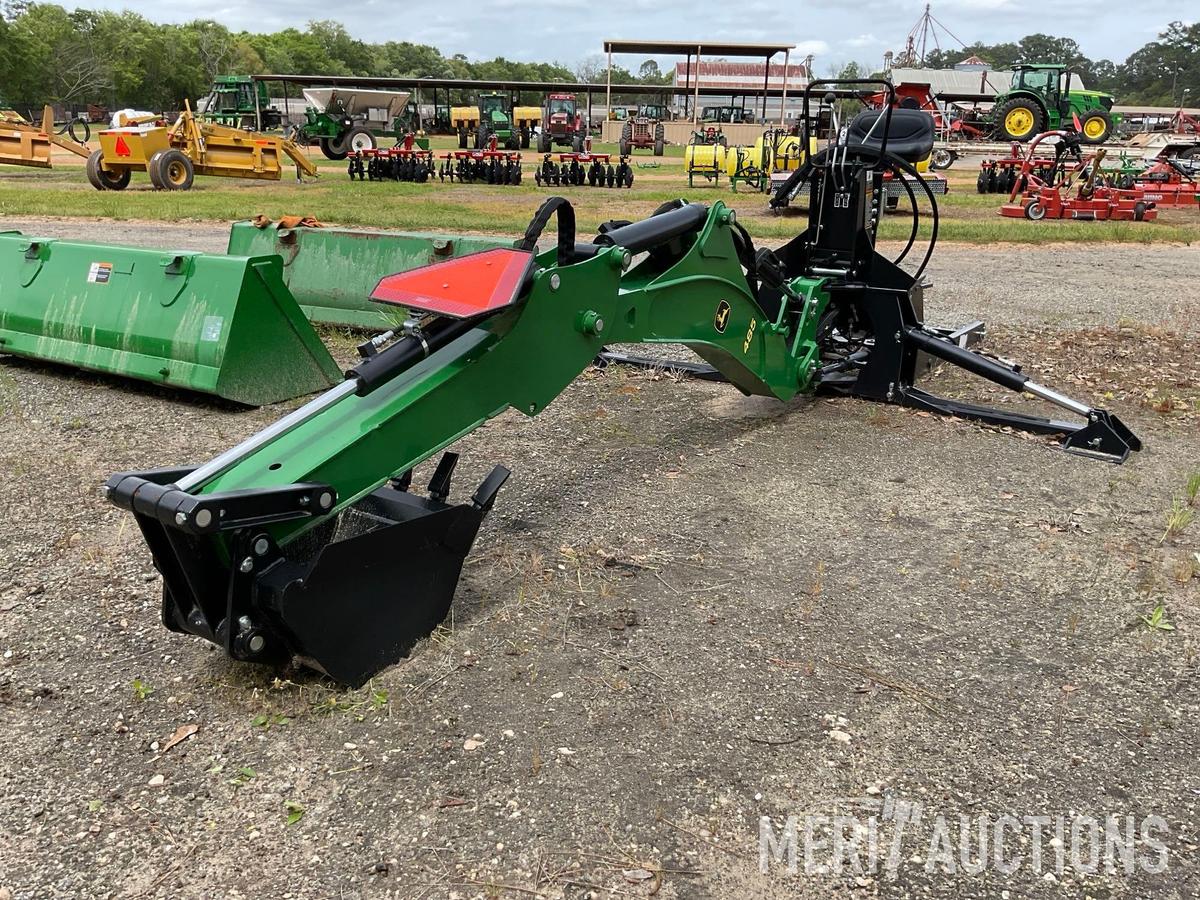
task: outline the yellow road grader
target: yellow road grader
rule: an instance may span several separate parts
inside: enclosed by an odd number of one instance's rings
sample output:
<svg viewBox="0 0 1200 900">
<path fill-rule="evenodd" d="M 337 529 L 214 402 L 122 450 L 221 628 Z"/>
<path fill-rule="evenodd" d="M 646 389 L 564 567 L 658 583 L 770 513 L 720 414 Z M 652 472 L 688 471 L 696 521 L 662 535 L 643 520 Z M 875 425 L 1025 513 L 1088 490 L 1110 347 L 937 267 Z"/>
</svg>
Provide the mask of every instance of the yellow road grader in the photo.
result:
<svg viewBox="0 0 1200 900">
<path fill-rule="evenodd" d="M 31 123 L 12 110 L 0 109 L 0 164 L 47 168 L 51 168 L 51 148 L 58 147 L 85 158 L 89 153 L 87 145 L 55 133 L 52 108 L 46 105 L 40 125 Z"/>
<path fill-rule="evenodd" d="M 146 172 L 155 188 L 162 190 L 189 190 L 196 175 L 281 180 L 285 155 L 295 163 L 298 180 L 304 174 L 315 177 L 318 171 L 295 143 L 280 136 L 251 132 L 197 119 L 187 104 L 176 122 L 169 126 L 154 118 L 128 121 L 125 125 L 99 131 L 100 148 L 88 157 L 86 169 L 89 181 L 97 190 L 123 190 L 130 183 L 132 171 Z"/>
</svg>

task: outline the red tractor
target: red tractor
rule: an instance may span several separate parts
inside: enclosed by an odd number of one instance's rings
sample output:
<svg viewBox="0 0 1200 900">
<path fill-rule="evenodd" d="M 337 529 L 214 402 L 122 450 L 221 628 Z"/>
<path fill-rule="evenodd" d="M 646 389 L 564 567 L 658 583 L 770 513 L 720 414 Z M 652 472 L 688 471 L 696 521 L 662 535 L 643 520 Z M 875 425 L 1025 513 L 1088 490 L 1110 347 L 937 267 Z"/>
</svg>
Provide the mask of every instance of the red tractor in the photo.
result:
<svg viewBox="0 0 1200 900">
<path fill-rule="evenodd" d="M 619 152 L 622 157 L 628 157 L 634 149 L 652 149 L 655 156 L 664 156 L 665 136 L 664 121 L 670 117 L 666 106 L 655 104 L 642 104 L 639 108 L 636 116 L 625 121 L 619 141 Z"/>
<path fill-rule="evenodd" d="M 552 93 L 547 95 L 543 109 L 542 121 L 537 150 L 543 154 L 551 151 L 552 145 L 568 145 L 573 153 L 582 152 L 587 131 L 586 123 L 578 109 L 576 95 L 571 93 Z"/>
</svg>

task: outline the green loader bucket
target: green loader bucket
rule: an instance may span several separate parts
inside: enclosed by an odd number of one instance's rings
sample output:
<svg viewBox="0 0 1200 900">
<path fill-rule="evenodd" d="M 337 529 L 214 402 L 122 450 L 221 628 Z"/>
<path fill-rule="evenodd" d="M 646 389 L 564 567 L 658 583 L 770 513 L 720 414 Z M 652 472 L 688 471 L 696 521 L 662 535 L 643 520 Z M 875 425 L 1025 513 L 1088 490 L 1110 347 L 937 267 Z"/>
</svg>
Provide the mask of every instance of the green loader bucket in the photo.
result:
<svg viewBox="0 0 1200 900">
<path fill-rule="evenodd" d="M 108 246 L 34 237 L 11 232 L 0 234 L 0 353 L 64 364 L 209 394 L 247 405 L 264 405 L 325 389 L 341 381 L 341 372 L 284 285 L 281 260 L 275 256 L 241 257 Z"/>
<path fill-rule="evenodd" d="M 257 255 L 278 254 L 283 260 L 283 279 L 307 317 L 314 322 L 372 329 L 391 328 L 404 318 L 402 311 L 367 300 L 382 277 L 455 257 L 500 247 L 512 247 L 511 239 L 488 237 L 468 237 L 430 233 L 357 230 L 334 228 L 261 229 L 246 221 L 233 224 L 227 250 L 230 255 Z"/>
</svg>

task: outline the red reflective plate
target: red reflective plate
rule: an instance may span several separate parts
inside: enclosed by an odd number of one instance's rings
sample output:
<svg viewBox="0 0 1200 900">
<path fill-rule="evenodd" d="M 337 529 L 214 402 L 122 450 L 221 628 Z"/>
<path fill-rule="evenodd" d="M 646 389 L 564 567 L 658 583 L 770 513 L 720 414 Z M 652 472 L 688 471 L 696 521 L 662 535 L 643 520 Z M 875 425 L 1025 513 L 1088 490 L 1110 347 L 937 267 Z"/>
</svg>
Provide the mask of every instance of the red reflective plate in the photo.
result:
<svg viewBox="0 0 1200 900">
<path fill-rule="evenodd" d="M 522 284 L 533 263 L 533 254 L 523 250 L 496 248 L 384 277 L 369 297 L 374 301 L 404 306 L 411 309 L 460 319 L 473 317 L 498 310 L 515 302 Z"/>
</svg>

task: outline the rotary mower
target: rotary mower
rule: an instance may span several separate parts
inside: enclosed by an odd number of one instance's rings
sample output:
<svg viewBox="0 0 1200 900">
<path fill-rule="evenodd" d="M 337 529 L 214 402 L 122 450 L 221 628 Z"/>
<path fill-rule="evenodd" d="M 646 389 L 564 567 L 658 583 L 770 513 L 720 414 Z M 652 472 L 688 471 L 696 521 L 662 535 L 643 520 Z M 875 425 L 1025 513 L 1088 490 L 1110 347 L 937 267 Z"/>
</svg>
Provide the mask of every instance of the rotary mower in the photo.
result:
<svg viewBox="0 0 1200 900">
<path fill-rule="evenodd" d="M 1122 178 L 1119 183 L 1122 187 L 1140 190 L 1145 200 L 1154 202 L 1157 208 L 1178 208 L 1197 209 L 1200 202 L 1200 163 L 1194 158 L 1197 145 L 1193 143 L 1168 144 L 1148 166 L 1139 172 Z"/>
<path fill-rule="evenodd" d="M 484 150 L 452 150 L 443 155 L 439 175 L 440 180 L 465 183 L 482 183 L 502 185 L 517 185 L 521 184 L 522 170 L 521 154 L 517 150 L 498 150 L 497 136 L 492 133 Z"/>
<path fill-rule="evenodd" d="M 1065 174 L 1054 183 L 1046 182 L 1033 173 L 1032 162 L 1035 149 L 1043 141 L 1058 139 L 1061 146 L 1076 140 L 1074 132 L 1052 131 L 1038 135 L 1030 145 L 1029 154 L 1010 192 L 1009 201 L 998 210 L 1002 216 L 1039 221 L 1045 219 L 1107 220 L 1122 221 L 1152 221 L 1157 218 L 1156 204 L 1139 189 L 1124 189 L 1108 187 L 1102 183 L 1099 172 L 1106 152 L 1102 147 L 1089 157 L 1081 160 L 1074 171 Z M 1079 174 L 1078 183 L 1073 179 Z"/>
<path fill-rule="evenodd" d="M 410 317 L 403 326 L 363 343 L 362 358 L 341 384 L 203 465 L 118 473 L 105 486 L 109 500 L 134 515 L 164 583 L 162 621 L 170 630 L 203 637 L 237 660 L 278 665 L 296 659 L 344 684 L 357 685 L 409 653 L 447 615 L 466 555 L 510 472 L 497 465 L 464 502 L 449 499 L 457 455 L 446 447 L 510 408 L 530 417 L 539 414 L 589 365 L 605 342 L 683 343 L 706 359 L 740 392 L 787 400 L 802 392 L 832 392 L 1061 437 L 1066 449 L 1119 463 L 1142 444 L 1115 416 L 1036 383 L 1018 368 L 965 348 L 922 323 L 922 274 L 932 254 L 936 232 L 911 272 L 900 267 L 913 245 L 891 260 L 874 249 L 884 168 L 908 166 L 886 148 L 848 143 L 845 132 L 792 175 L 808 182 L 812 201 L 805 230 L 778 252 L 756 248 L 749 234 L 727 206 L 669 202 L 644 221 L 608 221 L 590 241 L 578 239 L 572 205 L 560 196 L 545 200 L 516 247 L 497 248 L 381 279 L 371 296 L 376 302 L 403 307 Z M 933 396 L 913 384 L 920 354 L 927 354 L 990 381 L 1061 407 L 1079 421 L 1050 419 Z M 414 490 L 414 468 L 442 452 L 426 491 Z M 552 220 L 557 225 L 554 246 L 538 254 L 535 243 Z"/>
</svg>

